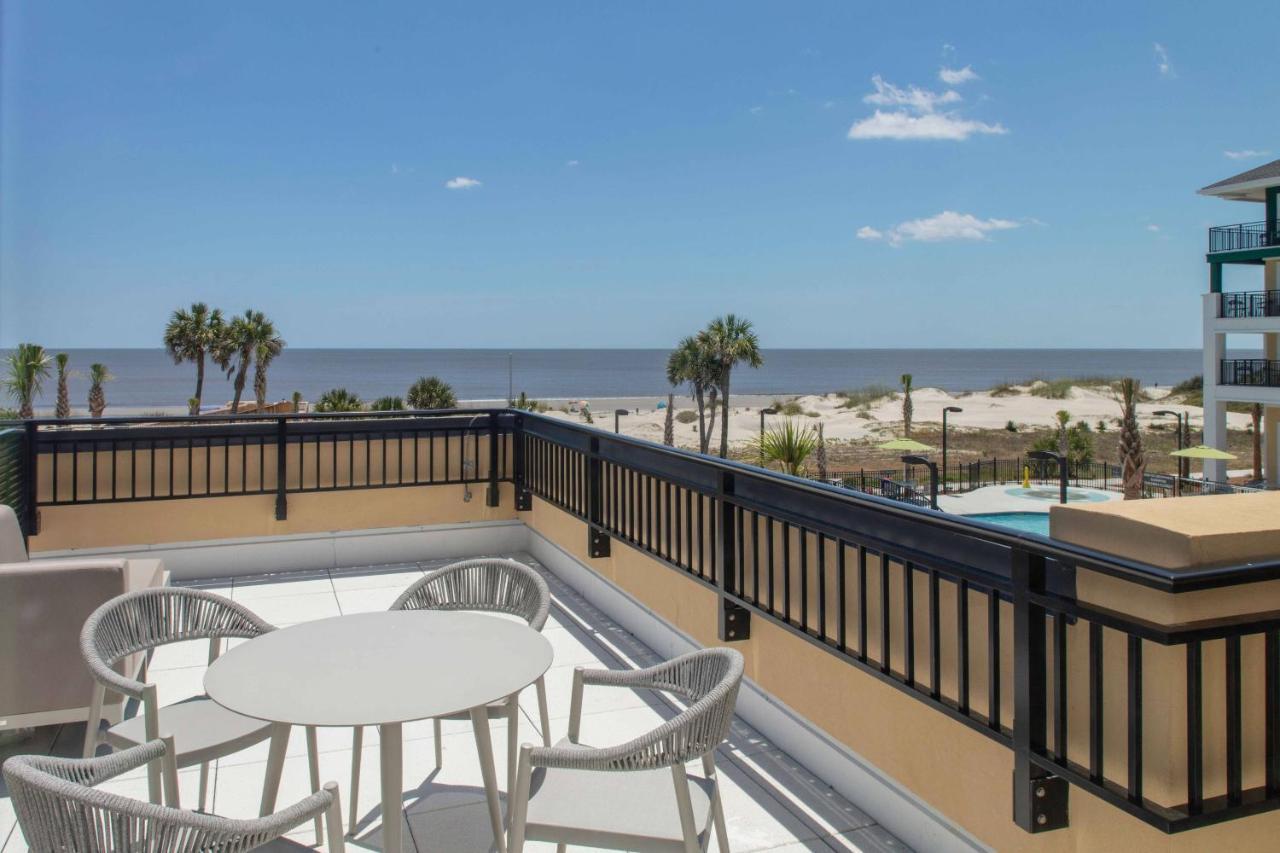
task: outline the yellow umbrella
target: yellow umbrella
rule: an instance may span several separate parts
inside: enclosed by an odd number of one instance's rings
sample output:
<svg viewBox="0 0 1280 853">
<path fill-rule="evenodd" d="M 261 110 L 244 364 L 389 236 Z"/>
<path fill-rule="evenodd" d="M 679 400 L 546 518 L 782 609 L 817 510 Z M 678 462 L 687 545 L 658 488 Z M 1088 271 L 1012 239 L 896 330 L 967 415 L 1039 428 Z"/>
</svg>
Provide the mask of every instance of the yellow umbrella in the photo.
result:
<svg viewBox="0 0 1280 853">
<path fill-rule="evenodd" d="M 934 450 L 934 448 L 909 438 L 897 438 L 890 441 L 878 445 L 878 449 L 906 452 L 928 452 Z"/>
<path fill-rule="evenodd" d="M 1173 451 L 1170 455 L 1177 457 L 1193 458 L 1207 460 L 1233 460 L 1239 458 L 1235 455 L 1203 444 L 1181 450 Z"/>
</svg>

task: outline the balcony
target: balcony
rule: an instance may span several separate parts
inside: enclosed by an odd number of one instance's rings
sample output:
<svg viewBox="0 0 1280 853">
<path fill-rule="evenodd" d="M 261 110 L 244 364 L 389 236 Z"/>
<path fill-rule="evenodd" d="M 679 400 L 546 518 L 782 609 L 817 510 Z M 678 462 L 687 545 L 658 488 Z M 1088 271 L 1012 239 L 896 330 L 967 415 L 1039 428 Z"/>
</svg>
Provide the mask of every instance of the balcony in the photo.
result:
<svg viewBox="0 0 1280 853">
<path fill-rule="evenodd" d="M 1132 502 L 1102 515 L 1083 507 L 1057 507 L 1052 540 L 511 409 L 273 417 L 27 422 L 0 446 L 0 500 L 19 506 L 33 554 L 146 553 L 163 557 L 176 579 L 261 595 L 266 618 L 284 622 L 388 604 L 394 583 L 360 592 L 354 565 L 412 564 L 481 553 L 525 554 L 551 574 L 565 650 L 619 668 L 694 645 L 733 644 L 748 660 L 738 733 L 771 745 L 740 766 L 742 795 L 729 807 L 734 850 L 796 842 L 811 849 L 849 849 L 848 833 L 864 830 L 926 849 L 1087 850 L 1101 838 L 1126 838 L 1137 849 L 1176 849 L 1171 835 L 1193 829 L 1200 848 L 1238 849 L 1273 838 L 1280 827 L 1280 640 L 1273 540 L 1238 527 L 1268 513 L 1237 512 L 1235 500 L 1270 504 L 1275 494 Z M 245 573 L 308 567 L 316 576 L 219 580 L 230 568 Z M 774 822 L 753 843 L 752 821 L 762 808 Z M 1178 528 L 1190 512 L 1204 541 Z M 470 776 L 440 779 L 466 793 Z M 408 800 L 433 796 L 429 779 Z M 1225 559 L 1212 550 L 1222 540 L 1233 543 Z M 340 756 L 325 774 L 345 778 Z M 318 596 L 292 584 L 318 581 Z"/>
<path fill-rule="evenodd" d="M 1280 225 L 1272 222 L 1269 228 L 1267 221 L 1255 222 L 1213 227 L 1209 228 L 1209 253 L 1248 251 L 1280 247 Z"/>
<path fill-rule="evenodd" d="M 1264 359 L 1225 359 L 1220 362 L 1219 384 L 1237 386 L 1280 387 L 1280 361 Z"/>
<path fill-rule="evenodd" d="M 1238 319 L 1280 317 L 1280 289 L 1248 292 L 1224 292 L 1219 294 L 1219 318 L 1228 319 Z"/>
</svg>

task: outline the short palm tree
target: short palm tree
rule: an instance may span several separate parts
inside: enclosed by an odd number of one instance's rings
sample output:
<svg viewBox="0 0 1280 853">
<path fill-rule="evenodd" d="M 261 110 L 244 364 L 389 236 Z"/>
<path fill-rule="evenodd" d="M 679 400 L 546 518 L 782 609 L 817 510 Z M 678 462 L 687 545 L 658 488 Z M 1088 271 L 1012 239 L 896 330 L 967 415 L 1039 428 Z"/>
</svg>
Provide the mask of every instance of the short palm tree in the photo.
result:
<svg viewBox="0 0 1280 853">
<path fill-rule="evenodd" d="M 361 411 L 365 406 L 358 396 L 344 388 L 335 388 L 324 392 L 316 403 L 315 410 L 319 412 L 352 412 Z"/>
<path fill-rule="evenodd" d="M 94 418 L 101 418 L 107 406 L 103 385 L 114 378 L 109 372 L 106 366 L 100 363 L 95 363 L 90 366 L 89 376 L 90 382 L 90 389 L 88 395 L 88 404 L 90 416 Z"/>
<path fill-rule="evenodd" d="M 7 391 L 18 402 L 20 418 L 29 419 L 34 417 L 34 401 L 40 395 L 44 380 L 48 377 L 50 370 L 50 357 L 42 346 L 32 343 L 19 343 L 7 357 L 7 376 L 5 383 Z"/>
<path fill-rule="evenodd" d="M 57 394 L 55 408 L 55 418 L 64 419 L 71 417 L 71 408 L 68 384 L 69 374 L 68 368 L 69 358 L 68 353 L 59 353 L 55 358 L 57 370 Z"/>
<path fill-rule="evenodd" d="M 405 400 L 410 409 L 420 410 L 427 409 L 445 409 L 457 407 L 457 398 L 451 386 L 439 378 L 434 376 L 420 378 L 411 385 L 407 392 Z"/>
<path fill-rule="evenodd" d="M 262 312 L 250 309 L 227 324 L 211 352 L 213 359 L 226 373 L 227 377 L 233 379 L 234 395 L 232 405 L 232 414 L 238 413 L 250 365 L 254 362 L 260 347 L 270 346 L 272 341 L 278 341 L 281 349 L 284 343 L 278 339 L 274 326 Z M 265 397 L 265 373 L 263 389 Z"/>
<path fill-rule="evenodd" d="M 1140 499 L 1143 493 L 1145 466 L 1145 455 L 1138 426 L 1136 409 L 1141 390 L 1139 381 L 1132 378 L 1125 378 L 1118 381 L 1115 387 L 1116 398 L 1122 410 L 1120 442 L 1119 448 L 1121 457 L 1124 500 Z"/>
<path fill-rule="evenodd" d="M 397 411 L 405 408 L 403 399 L 397 396 L 384 396 L 374 401 L 369 408 L 373 411 Z"/>
<path fill-rule="evenodd" d="M 255 365 L 254 384 L 255 399 L 257 406 L 257 411 L 261 412 L 266 408 L 267 388 L 267 373 L 268 367 L 273 360 L 279 356 L 285 346 L 285 341 L 275 334 L 273 325 L 268 321 L 266 325 L 270 328 L 265 331 L 255 347 L 254 358 Z"/>
<path fill-rule="evenodd" d="M 913 405 L 911 393 L 912 391 L 913 375 L 908 373 L 902 375 L 900 379 L 903 389 L 902 411 L 904 427 L 903 428 L 903 436 L 909 438 L 911 434 L 911 430 L 913 417 Z"/>
<path fill-rule="evenodd" d="M 750 321 L 732 314 L 727 314 L 712 321 L 700 335 L 711 359 L 716 368 L 716 384 L 719 388 L 722 408 L 721 427 L 720 458 L 727 458 L 730 403 L 730 384 L 732 369 L 741 362 L 753 368 L 761 367 L 763 360 L 759 346 L 759 341 Z"/>
<path fill-rule="evenodd" d="M 702 340 L 698 337 L 691 336 L 683 339 L 669 355 L 666 370 L 667 380 L 674 387 L 687 382 L 698 411 L 699 451 L 705 454 L 709 451 L 710 437 L 714 430 L 716 388 L 715 383 L 716 369 Z M 711 396 L 710 402 L 711 418 L 707 421 L 708 392 Z"/>
<path fill-rule="evenodd" d="M 752 451 L 767 463 L 777 463 L 785 473 L 798 476 L 804 474 L 808 459 L 818 447 L 819 439 L 817 431 L 811 427 L 799 424 L 795 419 L 786 418 L 783 422 L 769 427 L 758 437 L 751 440 L 750 445 Z"/>
<path fill-rule="evenodd" d="M 1065 458 L 1069 455 L 1070 444 L 1069 439 L 1069 425 L 1071 416 L 1068 410 L 1058 410 L 1055 415 L 1057 426 L 1058 453 Z"/>
<path fill-rule="evenodd" d="M 204 302 L 192 303 L 189 309 L 178 309 L 173 312 L 164 332 L 164 343 L 166 351 L 177 365 L 189 361 L 195 364 L 197 373 L 195 394 L 189 401 L 191 415 L 198 415 L 202 401 L 206 355 L 211 353 L 225 334 L 224 322 L 220 309 L 210 309 Z"/>
</svg>

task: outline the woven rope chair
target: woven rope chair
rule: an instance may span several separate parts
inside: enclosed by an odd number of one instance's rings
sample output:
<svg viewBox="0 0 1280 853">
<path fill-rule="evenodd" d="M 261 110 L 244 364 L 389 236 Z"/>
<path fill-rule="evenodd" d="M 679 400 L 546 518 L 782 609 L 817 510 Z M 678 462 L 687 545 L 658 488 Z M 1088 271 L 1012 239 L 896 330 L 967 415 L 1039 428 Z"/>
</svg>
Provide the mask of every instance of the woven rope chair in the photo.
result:
<svg viewBox="0 0 1280 853">
<path fill-rule="evenodd" d="M 391 611 L 419 610 L 478 611 L 508 614 L 523 619 L 533 630 L 542 631 L 549 615 L 550 591 L 544 579 L 529 566 L 511 559 L 485 558 L 461 561 L 429 572 L 405 590 L 390 607 Z M 488 717 L 504 715 L 508 717 L 508 791 L 514 779 L 519 712 L 517 695 L 487 707 Z M 363 729 L 358 727 L 354 730 L 350 825 L 354 828 L 357 823 L 358 808 L 357 797 Z M 540 723 L 544 745 L 550 745 L 548 709 L 544 677 L 539 677 L 536 684 Z M 437 767 L 442 766 L 441 719 L 434 719 L 435 762 Z M 470 719 L 464 713 L 450 719 Z"/>
<path fill-rule="evenodd" d="M 27 844 L 34 853 L 133 853 L 140 850 L 158 853 L 192 853 L 215 850 L 224 853 L 248 851 L 268 843 L 310 820 L 326 819 L 329 851 L 341 853 L 344 849 L 340 801 L 337 785 L 331 782 L 299 802 L 276 813 L 256 819 L 232 819 L 182 810 L 173 806 L 177 799 L 177 770 L 171 738 L 167 737 L 99 758 L 77 759 L 24 755 L 10 758 L 2 770 Z M 143 765 L 162 765 L 167 805 L 147 803 L 93 787 Z"/>
<path fill-rule="evenodd" d="M 217 594 L 197 589 L 165 587 L 131 592 L 108 601 L 91 614 L 81 632 L 81 652 L 96 682 L 84 745 L 84 758 L 92 758 L 101 739 L 116 749 L 127 749 L 156 739 L 162 730 L 172 733 L 176 743 L 175 760 L 178 767 L 201 765 L 198 808 L 203 809 L 207 798 L 209 762 L 270 738 L 289 738 L 289 727 L 252 719 L 222 708 L 206 696 L 198 696 L 160 708 L 155 684 L 132 680 L 113 668 L 128 656 L 175 642 L 209 639 L 209 663 L 218 658 L 223 638 L 253 638 L 276 629 L 243 606 Z M 141 716 L 127 719 L 99 733 L 102 702 L 108 689 L 141 702 Z M 319 787 L 318 753 L 315 728 L 306 728 L 312 787 Z M 148 768 L 149 793 L 152 804 L 160 803 L 160 772 L 155 763 Z M 322 839 L 319 818 L 316 822 L 317 844 Z M 275 801 L 272 791 L 263 804 Z"/>
<path fill-rule="evenodd" d="M 730 851 L 713 754 L 728 734 L 744 669 L 742 654 L 730 649 L 716 648 L 694 652 L 650 668 L 631 671 L 575 669 L 568 738 L 553 747 L 522 745 L 512 803 L 509 851 L 521 853 L 526 839 L 590 846 L 632 850 L 681 851 L 689 853 L 706 849 L 713 820 L 720 853 Z M 578 744 L 584 685 L 641 688 L 671 693 L 687 704 L 683 711 L 646 734 L 614 747 L 598 748 Z M 703 776 L 687 773 L 686 763 L 701 758 Z"/>
</svg>

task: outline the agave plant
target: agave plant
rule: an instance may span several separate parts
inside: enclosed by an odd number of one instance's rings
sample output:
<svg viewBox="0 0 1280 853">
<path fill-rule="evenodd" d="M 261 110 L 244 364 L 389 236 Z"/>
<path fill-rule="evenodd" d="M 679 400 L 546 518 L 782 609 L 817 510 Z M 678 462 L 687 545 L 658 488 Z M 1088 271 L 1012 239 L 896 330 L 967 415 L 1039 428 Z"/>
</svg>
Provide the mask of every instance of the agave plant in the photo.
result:
<svg viewBox="0 0 1280 853">
<path fill-rule="evenodd" d="M 767 464 L 776 462 L 785 473 L 799 476 L 805 472 L 807 461 L 818 447 L 818 434 L 816 430 L 791 418 L 786 418 L 779 424 L 769 427 L 758 437 L 751 440 L 750 449 Z"/>
<path fill-rule="evenodd" d="M 4 384 L 10 395 L 16 399 L 20 418 L 27 419 L 34 417 L 34 402 L 41 392 L 44 380 L 48 377 L 50 369 L 50 358 L 42 346 L 32 343 L 19 343 L 7 357 L 7 377 Z"/>
<path fill-rule="evenodd" d="M 90 386 L 88 397 L 88 404 L 90 416 L 94 418 L 102 417 L 107 404 L 103 385 L 114 378 L 109 372 L 106 366 L 100 363 L 95 363 L 90 366 L 89 374 Z"/>
<path fill-rule="evenodd" d="M 1122 410 L 1120 444 L 1124 500 L 1141 499 L 1143 491 L 1145 466 L 1145 455 L 1137 422 L 1136 409 L 1141 389 L 1140 382 L 1132 378 L 1123 378 L 1116 383 L 1115 394 Z"/>
<path fill-rule="evenodd" d="M 719 390 L 722 409 L 721 424 L 721 439 L 719 453 L 721 458 L 727 458 L 730 402 L 730 382 L 732 370 L 738 363 L 744 363 L 753 368 L 759 368 L 763 362 L 758 339 L 750 321 L 731 314 L 713 320 L 698 337 L 714 366 L 715 383 Z"/>
<path fill-rule="evenodd" d="M 71 417 L 71 408 L 68 384 L 69 374 L 68 368 L 69 358 L 68 353 L 59 353 L 55 358 L 57 369 L 57 394 L 55 408 L 55 418 L 64 419 Z"/>
<path fill-rule="evenodd" d="M 912 389 L 913 377 L 910 373 L 902 375 L 900 379 L 903 390 L 902 408 L 903 424 L 903 436 L 909 438 L 911 433 L 913 414 Z"/>
<path fill-rule="evenodd" d="M 316 412 L 354 412 L 363 410 L 364 405 L 358 396 L 344 388 L 336 388 L 325 391 L 317 401 L 315 408 Z"/>
<path fill-rule="evenodd" d="M 405 400 L 410 409 L 446 409 L 456 407 L 457 403 L 456 395 L 450 385 L 438 377 L 434 376 L 420 378 L 411 385 L 406 394 Z"/>
<path fill-rule="evenodd" d="M 189 414 L 198 416 L 202 400 L 206 357 L 213 352 L 226 332 L 224 321 L 220 309 L 210 309 L 204 302 L 192 303 L 189 309 L 178 309 L 173 312 L 165 330 L 163 340 L 166 351 L 177 365 L 187 361 L 196 364 L 196 383 L 195 394 L 189 400 Z"/>
</svg>

